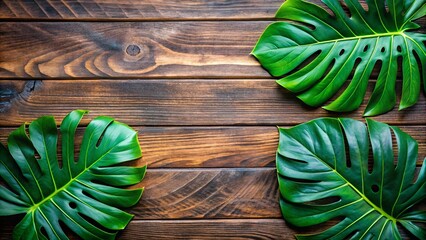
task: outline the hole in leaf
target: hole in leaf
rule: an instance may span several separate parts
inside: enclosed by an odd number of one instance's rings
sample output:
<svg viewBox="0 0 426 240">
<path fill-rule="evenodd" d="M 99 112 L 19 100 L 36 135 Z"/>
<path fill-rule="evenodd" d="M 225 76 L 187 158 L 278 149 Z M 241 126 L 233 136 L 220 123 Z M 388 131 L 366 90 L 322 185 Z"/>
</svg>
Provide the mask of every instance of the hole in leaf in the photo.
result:
<svg viewBox="0 0 426 240">
<path fill-rule="evenodd" d="M 333 67 L 336 61 L 337 60 L 333 59 L 330 64 L 327 68 L 326 70 L 321 78 L 323 78 L 328 75 L 331 70 Z"/>
<path fill-rule="evenodd" d="M 56 131 L 58 132 L 57 145 L 57 151 L 58 165 L 61 170 L 63 168 L 62 153 L 62 135 L 60 131 Z"/>
<path fill-rule="evenodd" d="M 351 74 L 347 77 L 350 79 L 352 79 L 356 70 L 358 66 L 362 61 L 362 60 L 361 58 L 357 58 L 354 63 L 354 67 L 352 69 Z M 344 90 L 346 90 L 345 88 Z"/>
<path fill-rule="evenodd" d="M 297 67 L 285 75 L 290 75 L 300 70 L 304 67 L 306 66 L 319 56 L 321 52 L 321 50 L 319 50 L 317 51 L 307 58 Z"/>
<path fill-rule="evenodd" d="M 320 0 L 317 4 L 323 8 L 330 16 L 330 17 L 335 18 L 335 13 L 325 4 L 321 1 Z"/>
<path fill-rule="evenodd" d="M 312 201 L 306 203 L 313 206 L 322 206 L 331 204 L 339 202 L 341 199 L 340 197 L 334 196 L 330 196 L 332 197 L 328 197 Z"/>
<path fill-rule="evenodd" d="M 386 0 L 384 1 L 385 7 L 386 14 L 387 13 L 389 13 L 388 1 Z"/>
<path fill-rule="evenodd" d="M 375 184 L 371 186 L 372 191 L 376 193 L 379 191 L 379 186 Z"/>
<path fill-rule="evenodd" d="M 391 131 L 392 145 L 394 160 L 394 167 L 395 169 L 398 162 L 398 148 L 395 146 L 397 146 L 397 142 L 395 134 L 393 130 L 391 128 Z"/>
<path fill-rule="evenodd" d="M 351 13 L 346 3 L 344 2 L 346 1 L 340 0 L 339 1 L 339 2 L 342 7 L 342 8 L 347 16 L 349 17 L 347 18 L 351 18 Z"/>
<path fill-rule="evenodd" d="M 414 184 L 417 180 L 420 172 L 420 168 L 416 168 L 414 173 L 412 177 L 412 182 L 410 182 Z"/>
<path fill-rule="evenodd" d="M 346 167 L 349 168 L 351 167 L 351 161 L 350 157 L 349 144 L 347 138 L 346 132 L 342 129 L 343 136 L 344 142 L 344 146 L 346 162 Z"/>
<path fill-rule="evenodd" d="M 344 238 L 344 240 L 357 239 L 356 236 L 357 234 L 358 236 L 359 231 L 357 230 L 355 230 L 347 234 Z"/>
<path fill-rule="evenodd" d="M 65 235 L 69 236 L 73 234 L 73 232 L 63 221 L 59 220 L 58 219 L 58 223 L 65 234 Z M 70 238 L 73 239 L 81 239 L 79 238 Z"/>
<path fill-rule="evenodd" d="M 369 45 L 366 45 L 363 50 L 363 52 L 365 52 L 369 49 Z"/>
<path fill-rule="evenodd" d="M 301 179 L 292 178 L 287 176 L 279 175 L 283 178 L 287 180 L 292 181 L 298 183 L 318 183 L 322 181 L 315 180 Z"/>
<path fill-rule="evenodd" d="M 346 217 L 342 216 L 338 216 L 325 221 L 324 221 L 314 225 L 308 226 L 303 227 L 303 228 L 292 225 L 293 228 L 294 226 L 294 229 L 304 233 L 305 234 L 316 234 L 319 232 L 325 231 L 330 228 L 330 223 L 336 224 L 347 219 Z"/>
<path fill-rule="evenodd" d="M 310 29 L 310 30 L 314 30 L 316 29 L 315 25 L 304 22 L 294 21 L 295 24 L 298 25 L 306 27 Z"/>
<path fill-rule="evenodd" d="M 92 195 L 86 191 L 82 191 L 83 194 L 88 197 L 94 199 L 98 199 L 96 198 Z"/>
<path fill-rule="evenodd" d="M 46 229 L 43 227 L 41 227 L 40 231 L 42 235 L 46 237 L 46 239 L 48 239 L 48 235 Z"/>
<path fill-rule="evenodd" d="M 24 129 L 27 136 L 29 137 L 29 124 L 24 123 L 26 124 L 24 124 Z"/>
<path fill-rule="evenodd" d="M 115 231 L 109 229 L 103 226 L 99 223 L 93 219 L 80 212 L 78 214 L 85 220 L 92 225 L 101 230 L 109 233 L 115 233 Z"/>
<path fill-rule="evenodd" d="M 380 71 L 382 67 L 382 60 L 377 60 L 375 63 L 372 74 L 375 74 L 375 77 L 377 78 L 377 75 Z M 369 93 L 371 94 L 372 92 L 370 91 Z M 369 95 L 367 98 L 367 100 L 369 96 L 370 97 Z M 376 79 L 374 79 L 376 80 L 378 79 Z"/>
<path fill-rule="evenodd" d="M 425 70 L 422 68 L 426 67 L 422 65 L 420 59 L 420 58 L 416 51 L 413 50 L 412 53 L 413 51 L 413 55 L 416 60 L 417 64 L 419 67 L 419 72 L 421 73 Z M 424 85 L 425 83 L 426 79 L 423 78 L 423 74 L 420 74 L 421 83 L 422 81 L 423 83 Z"/>
<path fill-rule="evenodd" d="M 37 151 L 35 150 L 34 152 L 34 156 L 36 160 L 40 160 L 41 158 Z"/>
<path fill-rule="evenodd" d="M 381 50 L 382 53 L 384 53 L 386 49 L 384 48 L 386 47 L 382 47 Z"/>
<path fill-rule="evenodd" d="M 369 141 L 369 146 L 368 161 L 367 165 L 368 169 L 368 173 L 372 174 L 371 173 L 373 172 L 374 160 L 373 151 L 371 145 L 372 147 L 371 140 L 370 138 Z"/>
<path fill-rule="evenodd" d="M 370 11 L 369 10 L 369 8 L 368 3 L 367 5 L 364 1 L 360 3 L 362 4 L 361 5 L 366 12 Z"/>
<path fill-rule="evenodd" d="M 402 78 L 402 72 L 403 60 L 402 56 L 398 56 L 397 59 L 397 79 L 400 79 Z M 402 81 L 399 81 L 397 80 L 395 84 L 396 92 L 397 92 L 397 96 L 401 96 L 402 92 Z"/>
<path fill-rule="evenodd" d="M 105 133 L 109 127 L 114 121 L 113 121 L 109 123 L 108 126 L 107 125 L 101 134 L 96 144 L 96 148 L 99 147 L 99 146 L 101 143 L 104 137 Z"/>
<path fill-rule="evenodd" d="M 397 51 L 400 52 L 402 51 L 401 46 L 398 45 L 397 47 Z"/>
<path fill-rule="evenodd" d="M 106 127 L 100 136 L 96 144 L 96 148 L 98 148 L 102 141 L 106 130 L 108 127 L 107 128 Z"/>
<path fill-rule="evenodd" d="M 75 209 L 77 206 L 78 205 L 74 202 L 69 202 L 69 204 L 70 208 Z"/>
<path fill-rule="evenodd" d="M 74 162 L 77 163 L 78 161 L 78 157 L 80 153 L 80 149 L 86 127 L 79 127 L 81 128 L 77 128 L 77 129 L 74 136 L 74 147 L 73 145 L 74 153 Z M 69 150 L 72 151 L 72 150 L 73 149 Z"/>
<path fill-rule="evenodd" d="M 92 179 L 91 182 L 95 184 L 104 185 L 106 184 L 102 181 L 96 179 Z"/>
<path fill-rule="evenodd" d="M 345 50 L 343 49 L 339 52 L 339 56 L 342 56 L 344 54 Z"/>
</svg>

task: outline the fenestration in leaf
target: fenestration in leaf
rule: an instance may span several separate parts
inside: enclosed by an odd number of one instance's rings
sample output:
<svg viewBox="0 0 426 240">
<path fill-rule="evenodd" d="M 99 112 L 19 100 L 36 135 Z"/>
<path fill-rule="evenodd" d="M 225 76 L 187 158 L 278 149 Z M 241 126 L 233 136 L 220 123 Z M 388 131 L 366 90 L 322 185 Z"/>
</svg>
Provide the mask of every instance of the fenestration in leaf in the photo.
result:
<svg viewBox="0 0 426 240">
<path fill-rule="evenodd" d="M 118 230 L 124 229 L 133 216 L 119 209 L 132 206 L 138 202 L 144 189 L 122 189 L 121 187 L 138 183 L 143 179 L 146 167 L 138 167 L 120 166 L 121 163 L 140 158 L 142 154 L 136 132 L 127 125 L 117 122 L 108 117 L 98 117 L 91 121 L 85 130 L 78 159 L 74 155 L 74 144 L 76 128 L 86 111 L 76 110 L 68 114 L 64 119 L 60 127 L 62 150 L 62 167 L 59 166 L 57 155 L 58 132 L 54 118 L 50 116 L 44 116 L 32 122 L 28 127 L 29 135 L 27 135 L 27 124 L 23 125 L 8 136 L 8 149 L 0 143 L 0 176 L 8 187 L 0 186 L 0 216 L 6 216 L 18 214 L 25 214 L 24 218 L 15 228 L 13 232 L 13 239 L 68 239 L 61 225 L 65 225 L 75 233 L 84 239 L 114 239 Z"/>
<path fill-rule="evenodd" d="M 273 76 L 282 77 L 278 82 L 283 87 L 297 94 L 297 97 L 310 106 L 320 106 L 336 94 L 353 72 L 353 76 L 349 84 L 339 97 L 323 108 L 332 111 L 344 112 L 356 110 L 363 101 L 366 92 L 368 81 L 375 66 L 380 66 L 380 70 L 375 87 L 364 112 L 365 117 L 384 113 L 392 109 L 396 102 L 396 94 L 395 87 L 398 67 L 402 68 L 402 94 L 399 109 L 403 109 L 414 105 L 418 100 L 420 92 L 422 77 L 426 93 L 426 48 L 425 44 L 426 34 L 412 32 L 408 31 L 419 28 L 413 21 L 426 15 L 426 0 L 365 0 L 368 10 L 365 10 L 358 0 L 343 0 L 349 11 L 350 17 L 345 12 L 339 0 L 321 0 L 333 12 L 332 16 L 323 8 L 308 1 L 298 0 L 286 0 L 276 14 L 276 18 L 295 21 L 293 22 L 278 21 L 269 25 L 260 38 L 252 53 Z M 403 66 L 397 66 L 399 57 Z"/>
<path fill-rule="evenodd" d="M 361 122 L 350 119 L 321 118 L 287 129 L 279 128 L 280 137 L 276 160 L 280 193 L 281 193 L 280 204 L 282 213 L 287 222 L 300 227 L 311 226 L 338 219 L 335 225 L 319 233 L 309 235 L 305 234 L 297 235 L 297 239 L 402 239 L 396 225 L 400 225 L 419 239 L 426 239 L 426 230 L 418 224 L 426 222 L 426 211 L 416 204 L 424 201 L 426 194 L 426 157 L 415 182 L 416 168 L 416 162 L 418 155 L 418 146 L 416 141 L 396 127 L 390 127 L 386 124 L 367 119 L 367 127 Z M 369 170 L 369 153 L 372 149 L 372 157 L 370 165 L 373 170 Z M 397 147 L 392 145 L 392 134 L 396 138 Z M 398 155 L 394 156 L 394 147 Z"/>
</svg>

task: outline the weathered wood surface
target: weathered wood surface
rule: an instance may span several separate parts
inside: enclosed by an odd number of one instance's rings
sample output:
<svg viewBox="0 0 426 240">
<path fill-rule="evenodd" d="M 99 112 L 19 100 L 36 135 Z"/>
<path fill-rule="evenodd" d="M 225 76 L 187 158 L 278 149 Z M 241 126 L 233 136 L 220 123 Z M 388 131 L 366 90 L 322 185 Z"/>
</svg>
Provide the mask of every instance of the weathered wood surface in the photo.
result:
<svg viewBox="0 0 426 240">
<path fill-rule="evenodd" d="M 226 168 L 220 169 L 215 168 L 213 169 L 171 169 L 167 170 L 161 169 L 156 170 L 152 169 L 147 173 L 146 178 L 139 186 L 145 186 L 145 191 L 139 205 L 132 208 L 130 212 L 135 215 L 135 219 L 190 219 L 257 218 L 279 218 L 281 215 L 278 203 L 278 184 L 275 178 L 276 172 L 273 168 L 252 169 L 248 168 L 240 169 L 230 169 Z"/>
<path fill-rule="evenodd" d="M 125 230 L 118 235 L 118 239 L 149 239 L 162 240 L 179 239 L 183 240 L 192 239 L 215 240 L 220 239 L 255 239 L 259 240 L 266 239 L 293 239 L 294 230 L 288 227 L 282 219 L 210 219 L 204 220 L 199 219 L 195 220 L 135 220 L 130 223 Z M 8 240 L 12 239 L 11 233 L 14 225 L 9 223 L 4 225 L 0 225 L 0 239 Z"/>
<path fill-rule="evenodd" d="M 48 1 L 40 0 L 28 1 L 16 0 L 0 0 L 0 19 L 34 19 L 47 20 L 51 19 L 62 20 L 97 20 L 101 19 L 108 20 L 115 20 L 119 19 L 136 21 L 134 20 L 178 20 L 197 19 L 201 20 L 210 19 L 246 19 L 273 18 L 274 14 L 283 1 L 281 0 L 243 0 L 223 1 L 201 0 L 148 0 L 129 0 L 125 1 L 103 0 L 81 0 L 77 1 L 73 0 Z"/>
<path fill-rule="evenodd" d="M 36 78 L 105 77 L 191 77 L 251 77 L 256 76 L 269 77 L 268 73 L 262 69 L 254 58 L 249 55 L 260 34 L 270 22 L 264 21 L 237 21 L 217 22 L 119 22 L 115 23 L 105 22 L 40 22 L 5 22 L 0 24 L 0 77 Z"/>
<path fill-rule="evenodd" d="M 319 108 L 307 107 L 292 94 L 279 87 L 270 76 L 249 53 L 265 27 L 271 22 L 282 0 L 251 0 L 217 1 L 198 0 L 142 1 L 91 0 L 25 1 L 0 0 L 0 142 L 5 143 L 9 133 L 19 125 L 46 114 L 54 115 L 59 122 L 72 109 L 88 109 L 92 113 L 81 122 L 83 126 L 96 115 L 109 115 L 137 129 L 144 156 L 134 164 L 149 166 L 146 178 L 139 186 L 145 186 L 145 192 L 139 204 L 129 210 L 136 216 L 127 229 L 120 234 L 119 238 L 128 239 L 292 239 L 296 229 L 285 224 L 278 209 L 278 193 L 275 169 L 275 154 L 278 138 L 276 125 L 288 127 L 319 117 L 351 117 L 362 121 L 362 112 L 374 85 L 377 69 L 373 73 L 368 92 L 363 105 L 356 112 L 333 114 Z M 398 126 L 419 141 L 419 166 L 426 155 L 426 98 L 422 93 L 419 102 L 413 107 L 403 111 L 394 110 L 373 119 Z M 19 220 L 15 218 L 0 218 L 0 239 L 11 239 L 12 226 Z M 425 31 L 426 17 L 418 21 L 423 27 L 420 31 Z M 76 145 L 80 143 L 82 130 L 78 130 Z M 399 97 L 401 84 L 398 80 L 397 91 Z"/>
<path fill-rule="evenodd" d="M 19 81 L 0 81 L 0 87 L 3 97 L 0 108 L 2 112 L 0 116 L 0 125 L 7 126 L 16 126 L 26 121 L 30 121 L 44 114 L 51 114 L 61 119 L 70 111 L 74 109 L 89 109 L 93 115 L 108 115 L 131 125 L 274 125 L 291 125 L 301 123 L 317 117 L 334 116 L 341 116 L 362 119 L 362 113 L 368 98 L 357 111 L 349 113 L 332 113 L 320 108 L 312 108 L 305 105 L 292 94 L 282 88 L 272 80 L 236 80 L 230 79 L 216 80 L 212 79 L 198 80 L 156 80 L 152 79 L 147 81 L 131 80 L 93 80 L 31 81 L 27 82 Z M 426 109 L 426 98 L 422 93 L 420 99 L 415 106 L 402 111 L 394 110 L 374 118 L 391 124 L 425 124 L 424 110 Z M 367 93 L 367 97 L 371 94 L 373 87 L 372 83 Z"/>
<path fill-rule="evenodd" d="M 255 239 L 259 240 L 268 239 L 293 239 L 294 230 L 288 227 L 282 219 L 246 219 L 230 220 L 224 219 L 222 220 L 183 220 L 179 221 L 169 220 L 163 220 L 145 221 L 141 222 L 137 221 L 132 222 L 126 230 L 122 234 L 123 239 L 162 239 L 166 240 L 173 239 L 183 239 L 181 240 L 192 239 L 214 240 L 221 239 Z"/>
<path fill-rule="evenodd" d="M 178 22 L 50 22 L 1 22 L 0 27 L 0 78 L 40 78 L 44 79 L 55 78 L 137 77 L 156 78 L 271 78 L 250 53 L 260 35 L 270 21 L 182 21 Z M 377 68 L 373 74 L 373 79 L 377 74 Z"/>
<path fill-rule="evenodd" d="M 278 131 L 276 127 L 272 126 L 244 126 L 226 127 L 222 126 L 214 127 L 203 127 L 181 126 L 179 127 L 134 127 L 139 134 L 139 140 L 144 156 L 138 163 L 138 165 L 148 164 L 149 169 L 162 168 L 250 168 L 275 167 L 275 153 L 278 142 Z M 422 125 L 418 126 L 409 126 L 401 125 L 399 128 L 409 134 L 418 141 L 419 147 L 419 155 L 418 164 L 420 164 L 426 154 L 426 126 Z M 16 127 L 9 127 L 7 128 L 0 128 L 0 142 L 6 145 L 8 136 Z M 76 134 L 76 149 L 78 152 L 83 132 L 83 127 Z"/>
</svg>

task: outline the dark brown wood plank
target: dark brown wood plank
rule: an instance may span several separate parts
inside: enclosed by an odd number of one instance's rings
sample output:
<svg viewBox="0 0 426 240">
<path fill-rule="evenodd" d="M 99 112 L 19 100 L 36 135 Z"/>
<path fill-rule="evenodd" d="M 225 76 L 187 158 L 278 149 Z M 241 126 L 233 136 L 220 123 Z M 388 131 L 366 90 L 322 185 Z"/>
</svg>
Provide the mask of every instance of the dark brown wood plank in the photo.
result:
<svg viewBox="0 0 426 240">
<path fill-rule="evenodd" d="M 118 239 L 175 239 L 202 239 L 206 240 L 229 239 L 255 239 L 259 240 L 264 239 L 293 239 L 294 230 L 285 224 L 284 220 L 280 219 L 221 219 L 219 220 L 164 220 L 142 221 L 132 221 L 124 231 L 119 235 Z"/>
<path fill-rule="evenodd" d="M 146 177 L 140 185 L 146 187 L 140 203 L 130 210 L 132 214 L 135 214 L 135 219 L 196 219 L 207 218 L 211 219 L 224 218 L 279 218 L 281 215 L 278 204 L 278 186 L 275 169 L 270 168 L 234 169 L 225 168 L 221 169 L 152 169 L 148 170 Z"/>
<path fill-rule="evenodd" d="M 334 225 L 334 222 L 329 222 L 320 226 L 316 226 L 307 228 L 299 229 L 289 225 L 282 219 L 203 219 L 201 220 L 134 220 L 130 222 L 126 229 L 121 232 L 117 235 L 117 239 L 162 239 L 166 240 L 171 239 L 201 239 L 205 240 L 228 239 L 236 240 L 241 239 L 295 239 L 294 234 L 318 233 Z M 0 240 L 12 239 L 12 234 L 13 226 L 19 222 L 17 221 L 4 221 L 0 226 Z M 402 230 L 402 239 L 413 239 L 413 236 Z M 70 239 L 78 239 L 74 235 L 70 234 Z"/>
<path fill-rule="evenodd" d="M 283 1 L 281 0 L 239 0 L 227 1 L 195 0 L 152 0 L 148 1 L 134 0 L 121 1 L 105 0 L 81 0 L 77 1 L 73 0 L 48 1 L 42 0 L 26 1 L 18 0 L 0 0 L 0 19 L 38 19 L 47 20 L 51 19 L 68 20 L 80 19 L 95 20 L 103 19 L 116 20 L 174 20 L 197 19 L 249 19 L 272 18 Z"/>
<path fill-rule="evenodd" d="M 291 226 L 281 219 L 221 219 L 217 220 L 154 220 L 132 221 L 124 231 L 119 235 L 119 239 L 202 239 L 206 240 L 229 239 L 258 239 L 295 239 L 294 234 L 305 234 L 318 233 L 336 224 L 336 222 L 331 221 L 321 225 L 312 227 L 298 228 Z M 402 229 L 402 239 L 414 239 L 414 237 Z"/>
<path fill-rule="evenodd" d="M 284 220 L 280 219 L 221 219 L 211 220 L 207 219 L 205 220 L 133 220 L 117 237 L 117 239 L 154 239 L 159 240 L 163 239 L 167 240 L 172 239 L 209 239 L 213 240 L 220 239 L 293 239 L 294 230 L 285 224 Z M 17 222 L 4 221 L 0 226 L 0 240 L 12 239 L 12 233 L 13 227 Z"/>
<path fill-rule="evenodd" d="M 358 110 L 350 113 L 330 113 L 321 108 L 312 108 L 305 105 L 292 94 L 282 88 L 272 80 L 224 80 L 205 79 L 201 80 L 78 80 L 48 81 L 0 81 L 1 96 L 0 103 L 1 108 L 0 126 L 16 126 L 31 121 L 40 116 L 49 114 L 61 119 L 70 111 L 76 109 L 89 109 L 94 116 L 106 114 L 130 125 L 209 125 L 279 125 L 284 126 L 298 124 L 319 117 L 333 116 L 350 117 L 357 119 L 362 119 L 362 112 L 375 83 L 371 83 L 363 104 Z M 401 111 L 394 110 L 374 118 L 389 124 L 406 125 L 426 125 L 426 119 L 423 114 L 426 107 L 426 100 L 424 94 L 420 94 L 420 99 L 416 105 L 408 109 Z M 400 96 L 400 84 L 397 84 L 397 95 Z"/>
<path fill-rule="evenodd" d="M 182 22 L 76 22 L 5 22 L 0 24 L 0 78 L 46 78 L 86 78 L 105 77 L 194 78 L 271 78 L 267 71 L 263 69 L 254 57 L 249 54 L 264 29 L 270 22 L 266 21 L 246 21 L 204 22 L 184 21 Z M 377 74 L 377 68 L 373 74 L 373 79 Z"/>
<path fill-rule="evenodd" d="M 117 239 L 154 239 L 158 240 L 181 239 L 201 239 L 206 240 L 229 239 L 233 240 L 242 239 L 295 239 L 294 234 L 298 233 L 302 234 L 311 233 L 317 233 L 326 228 L 330 227 L 334 224 L 330 222 L 319 228 L 312 227 L 310 228 L 298 229 L 287 224 L 281 219 L 213 219 L 209 220 L 134 220 L 130 222 L 126 229 L 118 234 Z M 12 234 L 13 224 L 6 222 L 0 226 L 0 240 L 12 239 Z M 404 231 L 402 234 L 403 239 L 412 239 L 414 238 Z M 70 239 L 79 239 L 73 237 L 71 234 Z"/>
<path fill-rule="evenodd" d="M 142 76 L 151 77 L 186 77 L 190 78 L 212 76 L 221 77 L 256 76 L 269 77 L 268 73 L 262 69 L 254 57 L 249 55 L 262 31 L 270 23 L 265 21 L 247 22 L 242 21 L 236 22 L 121 22 L 117 23 L 103 22 L 53 22 L 49 23 L 41 22 L 5 22 L 0 24 L 0 78 L 14 77 L 21 78 L 41 77 L 46 78 L 55 77 L 59 78 L 82 77 L 138 77 Z"/>
<path fill-rule="evenodd" d="M 138 163 L 138 165 L 148 164 L 150 169 L 159 168 L 209 168 L 213 167 L 230 168 L 242 168 L 275 167 L 275 153 L 278 142 L 278 132 L 276 127 L 268 126 L 264 127 L 260 126 L 254 126 L 252 127 L 134 127 L 139 133 L 139 140 L 143 153 L 143 157 Z M 418 141 L 419 147 L 418 156 L 419 154 L 418 164 L 420 165 L 423 159 L 426 155 L 426 126 L 400 126 L 401 129 Z M 7 137 L 14 128 L 0 128 L 0 142 L 6 145 Z M 77 131 L 76 146 L 77 150 L 79 148 L 83 131 Z"/>
</svg>

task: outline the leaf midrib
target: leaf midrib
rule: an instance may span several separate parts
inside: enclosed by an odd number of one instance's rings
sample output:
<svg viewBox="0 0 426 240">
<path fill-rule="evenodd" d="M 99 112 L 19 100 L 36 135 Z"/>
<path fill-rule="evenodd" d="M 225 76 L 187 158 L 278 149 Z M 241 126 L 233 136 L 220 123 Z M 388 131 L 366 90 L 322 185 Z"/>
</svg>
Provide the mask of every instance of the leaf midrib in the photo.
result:
<svg viewBox="0 0 426 240">
<path fill-rule="evenodd" d="M 120 143 L 117 143 L 106 152 L 100 157 L 96 160 L 90 165 L 89 166 L 84 168 L 79 174 L 69 180 L 65 185 L 58 189 L 48 196 L 38 203 L 32 206 L 28 212 L 26 213 L 32 213 L 37 210 L 40 206 L 51 199 L 53 199 L 55 195 L 64 190 L 76 180 L 83 174 L 85 173 L 90 169 L 103 158 L 107 154 Z"/>
<path fill-rule="evenodd" d="M 378 34 L 366 35 L 351 37 L 342 38 L 323 41 L 318 41 L 315 43 L 313 43 L 298 45 L 283 48 L 266 50 L 267 51 L 262 51 L 262 53 L 266 53 L 282 49 L 287 49 L 299 47 L 304 46 L 311 46 L 315 45 L 331 43 L 336 42 L 340 42 L 347 41 L 364 39 L 371 38 L 377 38 L 391 36 L 401 36 L 410 38 L 402 31 L 400 32 L 393 32 Z"/>
<path fill-rule="evenodd" d="M 361 196 L 363 200 L 367 202 L 371 207 L 380 213 L 384 216 L 391 220 L 391 221 L 396 222 L 396 218 L 393 217 L 386 213 L 385 211 L 378 207 L 372 202 L 362 193 L 349 181 L 344 177 L 336 170 L 328 164 L 325 162 L 309 149 L 302 144 L 298 139 L 292 137 L 292 139 L 293 139 L 303 146 L 308 151 L 317 159 L 322 163 L 327 166 L 342 179 L 353 189 L 354 189 L 357 194 Z"/>
</svg>

